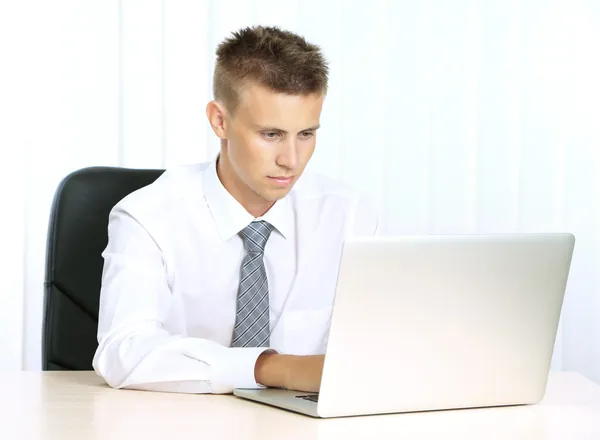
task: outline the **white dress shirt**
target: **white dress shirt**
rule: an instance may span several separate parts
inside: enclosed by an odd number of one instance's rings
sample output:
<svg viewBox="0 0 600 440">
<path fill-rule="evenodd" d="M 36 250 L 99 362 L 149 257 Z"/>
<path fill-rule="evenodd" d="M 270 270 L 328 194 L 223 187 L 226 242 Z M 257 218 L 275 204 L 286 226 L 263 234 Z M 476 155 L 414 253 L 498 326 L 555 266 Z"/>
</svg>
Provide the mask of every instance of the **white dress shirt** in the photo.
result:
<svg viewBox="0 0 600 440">
<path fill-rule="evenodd" d="M 109 214 L 108 245 L 103 253 L 104 265 L 100 301 L 98 335 L 99 345 L 93 360 L 93 368 L 111 387 L 192 393 L 230 393 L 235 388 L 260 388 L 254 377 L 254 366 L 259 355 L 268 348 L 231 348 L 241 263 L 245 252 L 239 232 L 255 219 L 225 189 L 216 175 L 216 159 L 208 163 L 167 169 L 154 183 L 131 194 L 119 202 Z M 370 201 L 345 184 L 317 175 L 305 173 L 286 197 L 280 200 L 261 218 L 275 226 L 263 253 L 268 282 L 270 309 L 271 348 L 280 353 L 304 355 L 325 353 L 330 318 L 343 241 L 349 235 L 372 235 L 378 231 L 379 217 Z"/>
</svg>

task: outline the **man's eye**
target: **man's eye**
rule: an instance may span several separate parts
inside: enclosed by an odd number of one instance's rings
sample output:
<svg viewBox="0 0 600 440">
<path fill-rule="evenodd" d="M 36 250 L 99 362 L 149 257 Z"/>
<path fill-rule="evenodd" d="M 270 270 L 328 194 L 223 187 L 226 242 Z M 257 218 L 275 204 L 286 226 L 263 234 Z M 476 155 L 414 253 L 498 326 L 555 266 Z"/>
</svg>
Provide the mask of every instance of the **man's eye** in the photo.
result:
<svg viewBox="0 0 600 440">
<path fill-rule="evenodd" d="M 301 133 L 301 136 L 306 139 L 310 138 L 314 136 L 314 133 L 312 132 L 303 132 L 305 133 Z"/>
<path fill-rule="evenodd" d="M 264 132 L 263 135 L 265 138 L 270 139 L 274 139 L 278 137 L 278 133 L 276 132 Z"/>
</svg>

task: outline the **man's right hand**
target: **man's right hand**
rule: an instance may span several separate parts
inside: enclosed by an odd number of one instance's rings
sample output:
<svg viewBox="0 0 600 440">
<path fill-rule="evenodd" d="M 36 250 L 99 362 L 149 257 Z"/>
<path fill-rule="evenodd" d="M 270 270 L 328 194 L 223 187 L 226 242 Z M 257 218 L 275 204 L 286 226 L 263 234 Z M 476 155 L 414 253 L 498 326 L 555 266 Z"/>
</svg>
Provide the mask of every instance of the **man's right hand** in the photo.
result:
<svg viewBox="0 0 600 440">
<path fill-rule="evenodd" d="M 267 387 L 274 387 L 305 392 L 319 392 L 324 361 L 324 355 L 313 355 L 305 356 L 285 355 L 269 352 L 265 352 L 259 356 L 255 366 L 255 378 L 257 383 Z"/>
</svg>

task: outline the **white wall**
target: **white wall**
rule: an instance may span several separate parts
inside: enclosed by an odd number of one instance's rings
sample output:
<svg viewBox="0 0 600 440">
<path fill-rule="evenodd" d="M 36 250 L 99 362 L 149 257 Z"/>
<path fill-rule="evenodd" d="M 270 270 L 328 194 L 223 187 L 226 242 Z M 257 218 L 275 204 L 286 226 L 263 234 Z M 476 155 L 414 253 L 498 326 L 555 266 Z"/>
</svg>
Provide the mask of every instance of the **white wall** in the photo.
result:
<svg viewBox="0 0 600 440">
<path fill-rule="evenodd" d="M 39 369 L 45 241 L 49 208 L 56 185 L 68 172 L 88 165 L 117 165 L 140 168 L 169 166 L 203 160 L 215 153 L 217 144 L 205 120 L 204 107 L 209 97 L 215 45 L 231 30 L 254 23 L 277 24 L 301 33 L 322 46 L 331 63 L 331 90 L 324 110 L 317 151 L 310 168 L 354 183 L 383 202 L 387 234 L 569 230 L 578 240 L 553 364 L 554 368 L 574 369 L 600 382 L 600 108 L 600 3 L 588 1 L 444 1 L 240 0 L 188 1 L 132 0 L 94 2 L 28 0 L 0 5 L 0 141 L 2 218 L 0 264 L 0 370 Z"/>
</svg>

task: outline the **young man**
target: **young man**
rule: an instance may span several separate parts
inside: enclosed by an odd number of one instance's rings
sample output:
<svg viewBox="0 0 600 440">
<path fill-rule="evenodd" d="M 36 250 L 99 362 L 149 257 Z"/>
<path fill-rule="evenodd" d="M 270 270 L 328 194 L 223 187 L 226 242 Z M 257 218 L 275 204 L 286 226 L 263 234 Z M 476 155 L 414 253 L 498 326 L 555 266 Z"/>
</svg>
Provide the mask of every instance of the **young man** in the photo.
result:
<svg viewBox="0 0 600 440">
<path fill-rule="evenodd" d="M 371 203 L 347 186 L 318 175 L 302 174 L 314 151 L 323 101 L 327 89 L 328 67 L 319 49 L 295 34 L 270 27 L 253 27 L 235 33 L 218 47 L 214 79 L 214 99 L 206 108 L 209 123 L 222 144 L 219 156 L 209 163 L 168 169 L 157 181 L 119 201 L 110 214 L 100 302 L 98 335 L 99 345 L 93 361 L 94 370 L 112 387 L 190 393 L 230 393 L 235 388 L 280 387 L 302 391 L 318 391 L 343 240 L 349 235 L 374 235 L 379 223 Z"/>
</svg>

